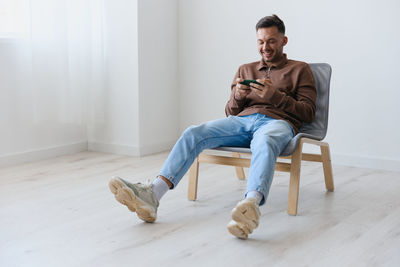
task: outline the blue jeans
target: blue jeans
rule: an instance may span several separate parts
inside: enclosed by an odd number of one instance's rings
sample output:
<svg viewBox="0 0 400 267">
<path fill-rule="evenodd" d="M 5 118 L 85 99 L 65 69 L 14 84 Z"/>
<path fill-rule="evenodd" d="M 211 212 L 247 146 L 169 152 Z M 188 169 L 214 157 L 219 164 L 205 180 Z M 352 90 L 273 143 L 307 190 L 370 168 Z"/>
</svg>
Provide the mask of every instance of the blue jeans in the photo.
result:
<svg viewBox="0 0 400 267">
<path fill-rule="evenodd" d="M 264 195 L 260 205 L 264 204 L 269 192 L 274 173 L 276 159 L 283 150 L 294 135 L 294 131 L 290 124 L 283 120 L 276 120 L 265 115 L 256 113 L 248 116 L 232 116 L 207 122 L 197 126 L 191 126 L 184 131 L 182 135 L 173 148 L 162 168 L 160 174 L 170 180 L 174 187 L 178 184 L 192 164 L 195 158 L 205 149 L 213 148 L 223 146 L 246 147 L 250 147 L 252 153 L 251 160 L 251 164 L 248 177 L 246 193 L 250 191 L 258 191 Z"/>
</svg>

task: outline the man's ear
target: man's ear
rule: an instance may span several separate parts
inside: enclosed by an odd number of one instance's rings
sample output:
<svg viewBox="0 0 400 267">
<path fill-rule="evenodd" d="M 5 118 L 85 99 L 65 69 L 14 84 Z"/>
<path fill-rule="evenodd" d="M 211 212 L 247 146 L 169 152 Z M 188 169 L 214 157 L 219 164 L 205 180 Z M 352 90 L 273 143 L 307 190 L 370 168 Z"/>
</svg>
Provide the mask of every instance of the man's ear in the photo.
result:
<svg viewBox="0 0 400 267">
<path fill-rule="evenodd" d="M 283 46 L 285 46 L 288 42 L 288 38 L 289 37 L 285 36 L 283 38 Z"/>
</svg>

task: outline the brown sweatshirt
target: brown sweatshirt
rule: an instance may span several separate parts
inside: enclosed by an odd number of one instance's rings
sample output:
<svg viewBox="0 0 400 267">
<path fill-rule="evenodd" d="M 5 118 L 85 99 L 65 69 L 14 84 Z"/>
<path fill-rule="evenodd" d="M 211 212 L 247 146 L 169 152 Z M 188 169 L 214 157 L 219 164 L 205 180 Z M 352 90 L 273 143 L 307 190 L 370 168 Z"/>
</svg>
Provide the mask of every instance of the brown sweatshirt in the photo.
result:
<svg viewBox="0 0 400 267">
<path fill-rule="evenodd" d="M 256 113 L 260 113 L 268 116 L 272 118 L 285 120 L 291 124 L 296 132 L 298 133 L 303 122 L 312 122 L 315 114 L 316 90 L 314 78 L 311 70 L 308 64 L 303 62 L 287 59 L 286 54 L 283 57 L 279 62 L 273 63 L 270 68 L 265 64 L 263 60 L 247 64 L 240 66 L 233 80 L 230 98 L 225 108 L 226 115 L 244 116 Z M 236 78 L 251 79 L 263 79 L 269 77 L 273 86 L 269 88 L 264 98 L 259 97 L 255 92 L 251 91 L 244 100 L 236 100 L 235 97 Z"/>
</svg>

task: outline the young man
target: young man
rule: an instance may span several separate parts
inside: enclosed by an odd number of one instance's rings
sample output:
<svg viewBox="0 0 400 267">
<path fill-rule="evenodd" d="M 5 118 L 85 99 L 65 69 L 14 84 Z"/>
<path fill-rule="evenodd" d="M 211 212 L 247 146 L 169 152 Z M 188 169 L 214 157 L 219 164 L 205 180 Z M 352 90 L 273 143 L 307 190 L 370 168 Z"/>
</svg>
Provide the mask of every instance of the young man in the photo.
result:
<svg viewBox="0 0 400 267">
<path fill-rule="evenodd" d="M 251 163 L 246 191 L 243 198 L 232 211 L 232 218 L 227 227 L 230 233 L 239 238 L 246 239 L 251 232 L 258 226 L 260 214 L 259 206 L 264 204 L 267 198 L 273 177 L 276 160 L 288 143 L 299 130 L 303 122 L 311 122 L 314 118 L 315 111 L 316 91 L 314 79 L 310 67 L 305 63 L 288 59 L 282 50 L 289 40 L 285 35 L 285 27 L 282 20 L 275 15 L 262 18 L 256 25 L 256 30 L 258 50 L 262 58 L 258 61 L 240 66 L 232 83 L 230 98 L 226 106 L 225 111 L 228 117 L 204 123 L 198 126 L 192 126 L 186 129 L 170 153 L 159 175 L 151 185 L 133 184 L 118 177 L 112 178 L 109 184 L 111 191 L 119 202 L 125 205 L 142 219 L 147 222 L 154 222 L 161 197 L 170 189 L 175 187 L 190 167 L 196 157 L 205 149 L 223 146 L 231 146 L 250 147 L 252 152 Z M 242 84 L 245 79 L 255 79 L 259 83 Z"/>
</svg>

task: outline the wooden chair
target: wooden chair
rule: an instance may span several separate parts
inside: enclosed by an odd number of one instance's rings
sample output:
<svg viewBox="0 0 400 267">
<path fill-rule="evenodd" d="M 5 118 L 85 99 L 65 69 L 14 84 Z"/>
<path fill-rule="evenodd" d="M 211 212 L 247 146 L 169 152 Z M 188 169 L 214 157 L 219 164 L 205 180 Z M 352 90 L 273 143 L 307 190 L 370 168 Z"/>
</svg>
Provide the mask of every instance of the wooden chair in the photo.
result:
<svg viewBox="0 0 400 267">
<path fill-rule="evenodd" d="M 304 123 L 299 132 L 289 143 L 278 159 L 275 169 L 277 171 L 290 172 L 290 178 L 287 213 L 291 215 L 297 215 L 299 187 L 300 177 L 301 161 L 305 161 L 322 162 L 325 180 L 325 186 L 328 191 L 334 191 L 334 186 L 329 145 L 328 143 L 322 141 L 326 135 L 328 123 L 329 99 L 329 95 L 331 71 L 330 65 L 322 63 L 309 64 L 313 72 L 316 84 L 317 91 L 316 112 L 314 121 L 311 123 Z M 206 153 L 201 153 L 195 160 L 189 171 L 188 200 L 196 200 L 197 196 L 197 192 L 199 163 L 204 162 L 218 164 L 235 166 L 238 179 L 245 179 L 243 167 L 250 167 L 250 158 L 241 158 L 241 154 L 251 154 L 250 148 L 236 147 L 219 147 L 212 150 L 214 150 L 230 152 L 232 156 L 211 155 Z M 303 145 L 305 143 L 319 146 L 322 154 L 311 154 L 302 152 Z M 290 163 L 280 162 L 279 158 L 290 159 Z"/>
</svg>

